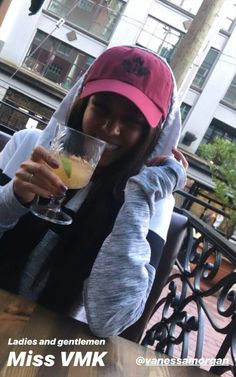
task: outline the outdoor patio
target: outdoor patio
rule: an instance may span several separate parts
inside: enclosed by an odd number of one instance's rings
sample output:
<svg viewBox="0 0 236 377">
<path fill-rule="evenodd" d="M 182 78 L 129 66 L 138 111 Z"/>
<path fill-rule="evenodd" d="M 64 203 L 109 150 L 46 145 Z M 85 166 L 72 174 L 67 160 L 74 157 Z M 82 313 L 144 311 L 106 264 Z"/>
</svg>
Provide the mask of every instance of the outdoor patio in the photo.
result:
<svg viewBox="0 0 236 377">
<path fill-rule="evenodd" d="M 236 249 L 234 244 L 230 242 L 212 228 L 185 210 L 183 214 L 188 216 L 188 230 L 181 248 L 175 265 L 172 269 L 167 282 L 153 310 L 147 326 L 148 332 L 144 331 L 143 344 L 174 357 L 189 358 L 198 358 L 223 359 L 227 358 L 232 369 L 224 370 L 220 367 L 211 368 L 211 372 L 228 377 L 235 375 L 235 333 L 236 293 L 235 289 L 236 283 Z M 201 368 L 209 370 L 211 366 L 202 364 Z"/>
</svg>

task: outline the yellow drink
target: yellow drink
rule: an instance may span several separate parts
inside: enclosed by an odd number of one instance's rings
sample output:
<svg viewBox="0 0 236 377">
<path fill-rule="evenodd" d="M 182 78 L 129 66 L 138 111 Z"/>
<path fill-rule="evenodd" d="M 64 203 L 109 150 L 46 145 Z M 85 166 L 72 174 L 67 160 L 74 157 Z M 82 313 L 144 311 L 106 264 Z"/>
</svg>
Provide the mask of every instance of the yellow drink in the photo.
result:
<svg viewBox="0 0 236 377">
<path fill-rule="evenodd" d="M 59 168 L 53 170 L 59 177 L 68 188 L 73 189 L 78 189 L 83 187 L 87 185 L 93 173 L 94 169 L 89 163 L 81 158 L 74 155 L 66 155 L 61 152 L 58 156 L 53 155 L 54 158 L 56 158 L 59 164 Z"/>
</svg>

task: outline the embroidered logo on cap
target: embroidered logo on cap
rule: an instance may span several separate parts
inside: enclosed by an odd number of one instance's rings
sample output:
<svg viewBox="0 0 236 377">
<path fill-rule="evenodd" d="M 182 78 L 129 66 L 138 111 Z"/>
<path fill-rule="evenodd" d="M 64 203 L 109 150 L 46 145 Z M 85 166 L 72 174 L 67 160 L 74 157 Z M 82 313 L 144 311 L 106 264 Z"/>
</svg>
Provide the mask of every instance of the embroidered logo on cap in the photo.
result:
<svg viewBox="0 0 236 377">
<path fill-rule="evenodd" d="M 145 76 L 149 74 L 150 72 L 148 68 L 144 67 L 144 61 L 142 58 L 138 57 L 129 60 L 127 59 L 122 62 L 122 65 L 125 71 L 131 73 L 135 74 L 137 76 Z"/>
</svg>

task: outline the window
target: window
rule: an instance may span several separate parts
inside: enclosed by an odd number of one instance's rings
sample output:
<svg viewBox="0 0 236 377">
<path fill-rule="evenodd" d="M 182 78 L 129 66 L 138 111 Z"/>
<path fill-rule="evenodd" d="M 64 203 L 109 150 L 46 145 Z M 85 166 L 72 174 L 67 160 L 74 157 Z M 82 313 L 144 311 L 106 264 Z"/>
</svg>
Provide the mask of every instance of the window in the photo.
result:
<svg viewBox="0 0 236 377">
<path fill-rule="evenodd" d="M 79 28 L 85 30 L 91 34 L 106 41 L 109 41 L 119 19 L 125 7 L 125 2 L 121 0 L 81 0 L 77 1 L 73 0 L 51 0 L 48 7 L 48 11 L 60 18 L 65 18 L 65 20 L 73 24 Z"/>
<path fill-rule="evenodd" d="M 234 22 L 236 19 L 236 1 L 230 0 L 228 0 L 227 5 L 226 15 L 225 19 L 223 19 L 221 27 L 221 29 L 227 32 L 230 32 L 234 23 Z"/>
<path fill-rule="evenodd" d="M 213 119 L 212 123 L 211 123 L 206 132 L 201 142 L 201 144 L 203 144 L 213 142 L 216 137 L 224 138 L 233 142 L 236 144 L 236 129 L 235 129 L 220 121 L 216 119 Z"/>
<path fill-rule="evenodd" d="M 78 3 L 78 7 L 79 7 L 84 10 L 87 11 L 91 12 L 93 8 L 93 2 L 91 1 L 83 0 L 79 0 Z"/>
<path fill-rule="evenodd" d="M 51 81 L 60 85 L 66 89 L 70 89 L 77 80 L 83 74 L 93 61 L 94 58 L 51 36 L 47 39 L 47 34 L 38 30 L 28 52 L 23 64 L 24 67 L 38 75 L 46 78 Z M 44 42 L 42 44 L 43 38 Z"/>
<path fill-rule="evenodd" d="M 58 44 L 58 49 L 57 47 L 58 53 L 62 53 L 61 54 L 69 56 L 72 50 L 72 47 L 62 42 Z"/>
<path fill-rule="evenodd" d="M 45 33 L 39 30 L 38 31 L 36 35 L 35 34 L 35 39 L 38 43 L 42 42 L 45 37 Z"/>
<path fill-rule="evenodd" d="M 192 85 L 200 89 L 202 89 L 203 85 L 208 77 L 215 62 L 219 53 L 219 51 L 215 50 L 212 48 L 211 48 L 208 53 L 202 64 L 199 69 L 193 81 Z"/>
<path fill-rule="evenodd" d="M 151 50 L 158 53 L 169 61 L 172 56 L 179 41 L 183 33 L 169 26 L 168 25 L 157 20 L 152 17 L 148 16 L 148 17 L 139 36 L 137 40 L 137 44 L 150 49 Z"/>
<path fill-rule="evenodd" d="M 224 97 L 222 102 L 230 106 L 230 107 L 232 106 L 235 110 L 236 108 L 236 75 L 235 75 L 233 80 L 230 85 Z"/>
<path fill-rule="evenodd" d="M 44 129 L 48 121 L 51 117 L 54 111 L 55 110 L 13 89 L 9 88 L 6 93 L 0 106 L 0 121 L 1 125 L 6 126 L 16 131 L 29 127 L 30 124 L 35 125 L 40 129 Z"/>
<path fill-rule="evenodd" d="M 181 105 L 180 109 L 182 122 L 183 124 L 191 108 L 191 106 L 183 102 Z"/>
<path fill-rule="evenodd" d="M 203 1 L 204 0 L 168 0 L 168 1 L 185 10 L 193 14 L 196 14 L 201 5 Z"/>
</svg>

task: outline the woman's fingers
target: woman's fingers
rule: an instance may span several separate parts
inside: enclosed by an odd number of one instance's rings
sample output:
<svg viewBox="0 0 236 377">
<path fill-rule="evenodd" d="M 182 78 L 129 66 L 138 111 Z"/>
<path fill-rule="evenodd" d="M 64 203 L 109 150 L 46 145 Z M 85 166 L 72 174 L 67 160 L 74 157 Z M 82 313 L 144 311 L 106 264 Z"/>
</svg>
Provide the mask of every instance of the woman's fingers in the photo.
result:
<svg viewBox="0 0 236 377">
<path fill-rule="evenodd" d="M 186 171 L 187 170 L 189 165 L 187 159 L 185 157 L 177 148 L 173 147 L 172 150 L 173 154 L 177 161 L 180 161 L 178 162 L 182 163 L 182 164 Z"/>
<path fill-rule="evenodd" d="M 147 161 L 147 166 L 157 166 L 162 164 L 168 157 L 169 156 L 157 156 L 152 159 Z"/>
<path fill-rule="evenodd" d="M 38 163 L 31 161 L 26 161 L 21 164 L 19 169 L 16 174 L 17 178 L 18 177 L 26 183 L 33 185 L 46 190 L 54 194 L 58 194 L 58 191 L 64 190 L 67 188 L 63 184 L 59 177 L 44 163 Z"/>
<path fill-rule="evenodd" d="M 187 170 L 189 165 L 187 160 L 183 154 L 176 148 L 172 147 L 172 152 L 176 160 L 180 162 L 183 166 L 185 170 Z M 157 166 L 162 164 L 166 159 L 170 157 L 171 156 L 160 155 L 162 156 L 157 156 L 147 162 L 147 166 Z"/>
<path fill-rule="evenodd" d="M 26 161 L 22 163 L 16 173 L 13 184 L 14 190 L 16 194 L 22 202 L 27 203 L 33 200 L 36 195 L 46 198 L 52 197 L 51 195 L 61 196 L 66 192 L 67 188 L 63 183 L 59 177 L 54 173 L 52 168 L 56 168 L 59 166 L 56 160 L 49 154 L 47 150 L 40 146 L 35 148 L 32 154 L 31 159 Z"/>
<path fill-rule="evenodd" d="M 43 147 L 41 146 L 37 146 L 33 151 L 31 156 L 31 160 L 35 162 L 41 162 L 43 161 L 53 168 L 58 168 L 59 166 L 58 161 L 54 159 L 52 155 Z"/>
</svg>

